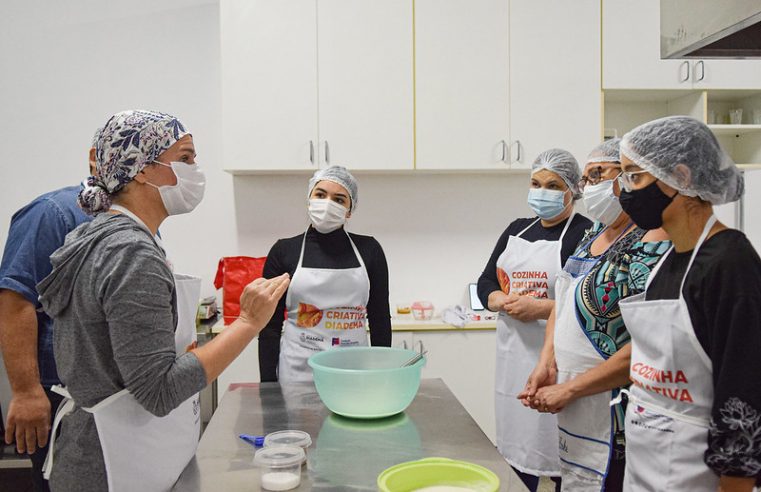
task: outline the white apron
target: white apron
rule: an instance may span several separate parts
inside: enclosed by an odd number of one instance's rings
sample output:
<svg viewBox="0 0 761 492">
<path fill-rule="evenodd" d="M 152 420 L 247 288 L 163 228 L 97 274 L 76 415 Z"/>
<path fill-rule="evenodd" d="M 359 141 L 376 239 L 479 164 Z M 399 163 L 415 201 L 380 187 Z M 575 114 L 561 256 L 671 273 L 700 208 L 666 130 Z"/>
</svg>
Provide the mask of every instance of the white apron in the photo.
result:
<svg viewBox="0 0 761 492">
<path fill-rule="evenodd" d="M 538 476 L 559 476 L 560 472 L 557 449 L 558 435 L 556 415 L 537 412 L 524 406 L 517 398 L 530 374 L 536 365 L 544 341 L 546 320 L 522 322 L 500 311 L 497 322 L 495 397 L 497 447 L 508 463 L 522 472 Z M 504 251 L 497 260 L 497 273 L 503 292 L 524 295 L 545 299 L 554 299 L 555 280 L 561 269 L 561 251 L 563 238 L 573 218 L 571 214 L 558 241 L 541 240 L 530 242 L 520 237 L 539 220 L 539 218 L 515 236 L 510 236 Z"/>
<path fill-rule="evenodd" d="M 562 483 L 562 490 L 575 491 L 601 491 L 608 472 L 613 445 L 614 410 L 609 404 L 612 397 L 611 390 L 577 399 L 557 414 L 559 434 L 559 452 Z M 605 359 L 587 336 L 586 331 L 577 318 L 575 293 L 578 285 L 599 260 L 605 256 L 605 252 L 595 258 L 581 258 L 573 256 L 568 259 L 563 271 L 559 274 L 555 289 L 556 295 L 556 315 L 554 339 L 555 355 L 558 370 L 557 383 L 564 383 L 602 363 Z M 631 223 L 625 227 L 621 234 L 611 245 L 615 244 L 630 228 Z"/>
<path fill-rule="evenodd" d="M 355 245 L 347 233 L 352 248 L 359 263 L 359 267 L 343 269 L 313 268 L 302 267 L 306 238 L 305 232 L 297 266 L 290 283 L 286 297 L 287 318 L 284 322 L 278 367 L 278 378 L 280 383 L 312 381 L 313 375 L 306 361 L 312 354 L 336 347 L 368 346 L 366 329 L 366 307 L 369 299 L 370 283 L 364 262 Z"/>
<path fill-rule="evenodd" d="M 630 392 L 625 431 L 627 443 L 624 491 L 656 490 L 681 491 L 718 491 L 719 478 L 704 462 L 704 454 L 708 446 L 707 437 L 713 399 L 712 363 L 697 339 L 683 294 L 684 282 L 698 252 L 716 219 L 713 215 L 708 221 L 694 249 L 680 286 L 678 299 L 645 300 L 645 292 L 622 301 L 619 305 L 632 339 L 632 350 L 630 376 L 633 382 Z M 660 265 L 650 275 L 647 286 L 657 274 Z"/>
<path fill-rule="evenodd" d="M 112 492 L 130 491 L 141 492 L 170 490 L 185 467 L 195 454 L 200 434 L 200 401 L 199 394 L 194 395 L 164 417 L 157 417 L 145 410 L 126 388 L 101 401 L 92 407 L 82 409 L 93 414 L 103 454 L 108 482 L 108 490 Z M 197 303 L 200 296 L 201 278 L 175 273 L 178 319 L 175 334 L 175 346 L 177 354 L 183 354 L 189 344 L 196 340 L 196 325 Z M 49 450 L 44 467 L 44 477 L 49 480 L 54 463 L 54 451 L 56 431 L 63 417 L 74 409 L 75 403 L 64 388 L 55 385 L 52 390 L 66 397 L 60 405 L 55 417 Z M 141 221 L 129 211 L 121 207 L 112 206 L 145 227 Z"/>
</svg>

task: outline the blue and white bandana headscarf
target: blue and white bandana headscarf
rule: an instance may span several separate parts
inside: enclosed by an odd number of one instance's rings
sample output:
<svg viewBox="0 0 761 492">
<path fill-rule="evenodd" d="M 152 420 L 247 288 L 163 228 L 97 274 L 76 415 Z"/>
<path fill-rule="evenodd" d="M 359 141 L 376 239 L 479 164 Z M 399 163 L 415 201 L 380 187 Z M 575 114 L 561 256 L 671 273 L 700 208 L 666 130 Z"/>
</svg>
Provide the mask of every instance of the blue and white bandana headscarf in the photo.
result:
<svg viewBox="0 0 761 492">
<path fill-rule="evenodd" d="M 131 110 L 117 113 L 108 120 L 97 138 L 96 147 L 96 174 L 88 178 L 85 185 L 78 198 L 79 206 L 87 213 L 93 215 L 108 210 L 111 205 L 111 197 L 132 180 L 146 165 L 151 163 L 162 153 L 183 137 L 189 134 L 185 127 L 176 117 L 159 112 L 142 110 Z"/>
</svg>

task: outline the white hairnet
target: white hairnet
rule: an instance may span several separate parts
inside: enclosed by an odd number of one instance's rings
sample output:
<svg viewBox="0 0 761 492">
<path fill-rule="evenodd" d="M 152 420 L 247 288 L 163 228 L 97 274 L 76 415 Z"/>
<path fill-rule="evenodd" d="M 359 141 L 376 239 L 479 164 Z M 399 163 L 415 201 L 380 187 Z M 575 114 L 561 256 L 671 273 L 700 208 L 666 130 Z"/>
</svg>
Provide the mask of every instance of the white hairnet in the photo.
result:
<svg viewBox="0 0 761 492">
<path fill-rule="evenodd" d="M 311 196 L 312 191 L 318 182 L 323 181 L 330 181 L 340 185 L 348 191 L 351 201 L 351 205 L 350 212 L 356 208 L 358 200 L 358 183 L 356 179 L 345 167 L 335 165 L 327 168 L 317 170 L 310 179 L 307 197 Z"/>
<path fill-rule="evenodd" d="M 728 203 L 739 199 L 744 189 L 744 179 L 732 160 L 721 148 L 715 136 L 707 126 L 694 118 L 683 116 L 671 116 L 645 123 L 625 134 L 622 140 L 620 151 L 634 163 L 685 196 L 696 196 L 713 204 Z"/>
<path fill-rule="evenodd" d="M 582 197 L 578 184 L 581 179 L 581 171 L 577 161 L 571 153 L 565 150 L 554 148 L 545 151 L 539 154 L 532 164 L 532 175 L 541 170 L 548 170 L 560 176 L 572 192 L 574 200 Z"/>
<path fill-rule="evenodd" d="M 620 162 L 620 156 L 619 149 L 621 138 L 613 138 L 604 141 L 593 149 L 589 154 L 587 158 L 587 164 L 594 163 L 603 163 L 607 162 L 616 163 Z"/>
</svg>

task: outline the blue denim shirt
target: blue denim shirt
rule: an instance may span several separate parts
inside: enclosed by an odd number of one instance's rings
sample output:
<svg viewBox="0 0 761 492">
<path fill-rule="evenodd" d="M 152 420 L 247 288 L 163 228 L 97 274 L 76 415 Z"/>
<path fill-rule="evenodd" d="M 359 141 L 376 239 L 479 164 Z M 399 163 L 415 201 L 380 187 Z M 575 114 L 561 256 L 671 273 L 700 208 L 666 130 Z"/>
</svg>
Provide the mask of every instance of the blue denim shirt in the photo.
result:
<svg viewBox="0 0 761 492">
<path fill-rule="evenodd" d="M 0 267 L 0 288 L 15 291 L 33 304 L 37 310 L 38 332 L 38 360 L 41 382 L 45 388 L 60 383 L 56 369 L 53 351 L 53 331 L 52 320 L 41 310 L 36 285 L 51 272 L 50 255 L 64 243 L 65 236 L 79 225 L 92 219 L 78 207 L 76 199 L 81 186 L 72 186 L 53 191 L 37 198 L 13 215 Z"/>
</svg>

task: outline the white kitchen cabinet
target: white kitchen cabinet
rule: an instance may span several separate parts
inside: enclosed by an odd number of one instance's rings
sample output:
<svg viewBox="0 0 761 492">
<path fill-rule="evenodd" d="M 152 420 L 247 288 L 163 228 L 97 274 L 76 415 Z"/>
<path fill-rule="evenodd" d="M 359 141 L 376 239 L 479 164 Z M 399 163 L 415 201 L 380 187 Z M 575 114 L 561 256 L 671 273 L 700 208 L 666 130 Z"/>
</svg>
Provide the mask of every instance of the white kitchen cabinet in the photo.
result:
<svg viewBox="0 0 761 492">
<path fill-rule="evenodd" d="M 600 0 L 510 0 L 510 131 L 512 143 L 512 168 L 529 167 L 538 154 L 546 149 L 557 147 L 568 150 L 581 161 L 600 140 L 600 118 L 601 108 L 600 85 Z"/>
<path fill-rule="evenodd" d="M 634 2 L 627 0 L 602 0 L 603 56 L 603 88 L 611 89 L 757 89 L 761 80 L 761 60 L 715 59 L 662 60 L 660 52 L 660 0 L 641 0 Z"/>
<path fill-rule="evenodd" d="M 693 87 L 697 89 L 758 89 L 761 85 L 761 60 L 755 59 L 709 59 L 707 60 L 692 60 L 692 75 Z"/>
<path fill-rule="evenodd" d="M 220 3 L 221 33 L 221 71 L 223 118 L 224 131 L 222 131 L 224 168 L 230 170 L 296 170 L 317 168 L 318 119 L 317 74 L 317 33 L 315 0 L 226 0 Z"/>
<path fill-rule="evenodd" d="M 221 35 L 225 168 L 234 172 L 307 170 L 339 164 L 355 169 L 412 169 L 414 160 L 412 34 L 412 3 L 408 0 L 359 1 L 347 0 L 227 0 L 221 3 Z"/>
<path fill-rule="evenodd" d="M 508 0 L 416 0 L 415 5 L 415 34 L 416 168 L 454 170 L 505 169 L 509 167 L 509 133 L 508 129 L 509 69 Z"/>
<path fill-rule="evenodd" d="M 427 351 L 427 363 L 422 373 L 422 378 L 441 378 L 492 442 L 496 442 L 494 395 L 494 386 L 496 366 L 495 361 L 495 341 L 496 333 L 494 329 L 479 331 L 472 330 L 444 331 L 414 331 L 412 336 L 416 351 L 418 341 L 422 341 Z"/>
<path fill-rule="evenodd" d="M 408 0 L 318 0 L 318 53 L 320 157 L 323 165 L 339 164 L 354 169 L 374 169 L 381 170 L 413 168 L 413 119 L 412 2 Z"/>
<path fill-rule="evenodd" d="M 692 68 L 689 60 L 662 60 L 660 56 L 660 0 L 602 0 L 602 37 L 603 89 L 689 89 L 692 85 Z"/>
</svg>

